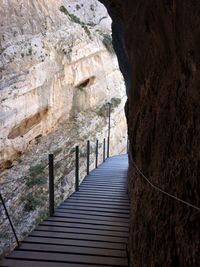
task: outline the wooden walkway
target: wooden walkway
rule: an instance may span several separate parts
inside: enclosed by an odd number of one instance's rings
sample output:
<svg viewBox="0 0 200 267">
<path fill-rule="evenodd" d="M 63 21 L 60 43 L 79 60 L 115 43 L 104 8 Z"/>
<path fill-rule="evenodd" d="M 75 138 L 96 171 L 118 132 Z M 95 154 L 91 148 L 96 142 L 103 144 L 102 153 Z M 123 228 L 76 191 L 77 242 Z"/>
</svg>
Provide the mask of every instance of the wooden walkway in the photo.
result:
<svg viewBox="0 0 200 267">
<path fill-rule="evenodd" d="M 55 215 L 44 221 L 21 243 L 20 247 L 13 252 L 6 258 L 0 261 L 0 266 L 7 267 L 87 267 L 85 266 L 101 267 L 128 266 L 127 251 L 127 245 L 129 233 L 129 200 L 127 194 L 127 176 L 128 160 L 126 155 L 109 158 L 104 163 L 94 170 L 85 178 L 80 187 L 79 192 L 75 192 L 72 196 L 63 202 L 55 211 Z"/>
</svg>

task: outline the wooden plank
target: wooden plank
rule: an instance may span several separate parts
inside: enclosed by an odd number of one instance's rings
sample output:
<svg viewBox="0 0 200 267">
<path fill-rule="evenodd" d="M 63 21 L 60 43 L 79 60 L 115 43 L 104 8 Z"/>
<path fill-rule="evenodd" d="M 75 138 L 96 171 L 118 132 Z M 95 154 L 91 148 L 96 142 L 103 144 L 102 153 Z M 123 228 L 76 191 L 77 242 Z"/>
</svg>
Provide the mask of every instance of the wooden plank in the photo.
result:
<svg viewBox="0 0 200 267">
<path fill-rule="evenodd" d="M 125 203 L 129 204 L 129 200 L 128 196 L 124 195 L 120 195 L 120 196 L 116 194 L 115 193 L 111 195 L 110 193 L 110 195 L 106 194 L 95 193 L 89 192 L 91 193 L 82 192 L 80 191 L 77 195 L 77 193 L 72 196 L 75 197 L 79 197 L 79 195 L 81 199 L 84 198 L 91 198 L 95 200 L 97 199 L 98 200 L 102 200 L 102 201 L 106 200 L 108 202 L 113 202 L 111 201 L 115 202 L 117 200 L 121 202 L 121 201 Z"/>
<path fill-rule="evenodd" d="M 105 236 L 116 237 L 114 238 L 120 237 L 120 239 L 116 239 L 120 242 L 121 238 L 123 238 L 125 243 L 126 241 L 127 243 L 128 233 L 123 233 L 123 232 L 119 235 L 114 234 L 113 232 L 101 230 L 85 229 L 69 228 L 60 226 L 52 225 L 40 225 L 35 229 L 38 231 L 46 231 L 59 232 L 68 233 L 73 234 L 71 233 L 77 234 L 88 235 Z M 98 240 L 98 239 L 99 238 L 95 239 Z"/>
<path fill-rule="evenodd" d="M 118 214 L 129 214 L 129 209 L 124 209 L 120 208 L 118 209 L 117 207 L 115 208 L 107 206 L 101 207 L 103 206 L 98 207 L 98 206 L 84 205 L 85 204 L 80 205 L 66 204 L 62 204 L 57 208 L 61 209 L 74 210 L 81 210 L 90 211 L 109 212 Z"/>
<path fill-rule="evenodd" d="M 128 176 L 122 172 L 118 171 L 120 172 L 116 172 L 112 170 L 100 168 L 99 168 L 95 171 L 97 172 L 90 172 L 92 173 L 88 176 L 91 177 L 89 176 L 103 178 L 107 177 L 110 178 L 116 177 L 116 179 L 124 179 Z M 111 172 L 112 171 L 114 172 Z"/>
<path fill-rule="evenodd" d="M 119 188 L 122 188 L 127 187 L 127 182 L 125 181 L 118 181 L 114 180 L 116 181 L 107 180 L 105 181 L 94 179 L 92 177 L 90 178 L 85 178 L 82 182 L 81 184 L 85 184 L 89 185 L 90 184 L 92 185 L 93 184 L 106 186 L 105 185 L 116 187 Z"/>
<path fill-rule="evenodd" d="M 101 248 L 119 250 L 125 250 L 126 248 L 126 244 L 122 243 L 115 243 L 96 241 L 92 241 L 88 242 L 87 240 L 83 240 L 65 239 L 53 237 L 49 237 L 31 236 L 31 235 L 25 239 L 25 242 L 37 243 L 50 244 L 55 244 L 73 246 L 85 247 L 96 248 Z"/>
<path fill-rule="evenodd" d="M 126 194 L 127 192 L 126 187 L 122 188 L 122 186 L 116 187 L 115 188 L 111 185 L 104 185 L 100 186 L 96 185 L 97 186 L 88 184 L 85 181 L 84 185 L 82 182 L 80 190 L 83 191 L 89 192 L 91 191 L 106 192 L 104 191 L 109 192 L 117 192 Z"/>
<path fill-rule="evenodd" d="M 126 195 L 127 195 L 127 187 L 121 187 L 123 186 L 117 187 L 115 187 L 111 185 L 94 184 L 86 184 L 86 183 L 83 185 L 81 184 L 80 190 L 83 191 L 89 192 L 94 191 L 100 192 L 104 191 L 109 192 L 114 192 L 112 191 L 122 193 Z"/>
<path fill-rule="evenodd" d="M 1 265 L 0 266 L 3 267 L 40 267 L 88 267 L 88 264 L 70 263 L 65 263 L 59 262 L 61 263 L 55 262 L 43 261 L 39 261 L 31 260 L 33 261 L 28 260 L 12 259 L 5 259 L 0 262 Z M 101 265 L 101 267 L 112 267 L 114 266 L 105 265 Z M 92 265 L 92 267 L 100 267 L 100 265 Z"/>
<path fill-rule="evenodd" d="M 70 209 L 65 208 L 65 209 L 58 207 L 60 208 L 55 209 L 55 212 L 61 212 L 67 214 L 79 214 L 88 215 L 103 216 L 110 217 L 125 218 L 129 219 L 129 214 L 119 213 L 115 213 L 103 211 L 86 210 L 82 210 Z"/>
<path fill-rule="evenodd" d="M 121 237 L 117 237 L 102 235 L 83 234 L 77 233 L 72 233 L 60 232 L 56 231 L 55 227 L 51 226 L 39 226 L 36 230 L 31 233 L 31 236 L 46 237 L 50 237 L 67 239 L 82 240 L 94 241 L 98 241 L 114 243 L 127 243 L 128 239 L 126 238 Z M 46 227 L 46 230 L 38 230 L 41 229 L 45 229 Z"/>
<path fill-rule="evenodd" d="M 128 263 L 126 258 L 106 257 L 81 255 L 81 257 L 77 255 L 69 254 L 66 255 L 62 253 L 48 253 L 44 252 L 24 251 L 15 251 L 7 258 L 19 259 L 28 260 L 26 259 L 32 260 L 36 260 L 34 259 L 41 260 L 45 260 L 51 262 L 55 262 L 74 263 L 78 263 L 102 265 L 120 266 L 123 267 L 128 266 Z"/>
<path fill-rule="evenodd" d="M 126 250 L 103 249 L 105 248 L 92 248 L 76 246 L 65 246 L 61 245 L 45 244 L 31 243 L 23 242 L 17 250 L 32 251 L 50 252 L 54 252 L 70 254 L 76 254 L 81 255 L 81 254 L 85 255 L 104 256 L 117 257 L 121 258 L 125 258 L 127 257 Z"/>
<path fill-rule="evenodd" d="M 100 171 L 99 175 L 96 175 L 92 174 L 86 177 L 85 180 L 89 180 L 93 181 L 91 180 L 102 181 L 100 180 L 105 181 L 107 182 L 112 180 L 113 181 L 115 182 L 113 183 L 125 183 L 126 181 L 126 177 L 121 177 L 123 178 L 118 177 L 118 174 L 114 175 L 116 174 L 108 175 L 104 174 L 101 172 Z"/>
<path fill-rule="evenodd" d="M 114 189 L 113 186 L 94 186 L 93 184 L 93 186 L 85 184 L 83 186 L 82 183 L 80 188 L 81 192 L 96 192 L 100 193 L 104 192 L 112 194 L 110 193 L 117 193 L 127 195 L 127 191 L 126 188 L 120 188 L 120 189 L 116 187 Z"/>
<path fill-rule="evenodd" d="M 59 206 L 67 206 L 74 205 L 78 207 L 81 206 L 89 207 L 93 207 L 109 209 L 113 209 L 118 210 L 118 206 L 119 208 L 119 210 L 127 210 L 129 213 L 129 206 L 128 204 L 122 205 L 119 204 L 121 203 L 114 203 L 114 205 L 112 205 L 113 203 L 98 202 L 89 201 L 89 202 L 84 201 L 80 201 L 76 199 L 75 200 L 71 199 L 69 200 L 71 201 L 66 201 L 60 204 L 62 205 Z"/>
<path fill-rule="evenodd" d="M 100 216 L 95 215 L 91 215 L 68 213 L 63 213 L 56 211 L 54 212 L 55 216 L 63 217 L 68 218 L 85 219 L 94 220 L 98 220 L 102 222 L 102 223 L 106 222 L 117 223 L 126 223 L 127 226 L 129 222 L 129 219 L 123 218 L 112 217 L 112 221 L 109 216 L 104 216 L 98 215 Z"/>
<path fill-rule="evenodd" d="M 84 203 L 96 205 L 106 205 L 110 207 L 114 207 L 121 206 L 119 207 L 123 206 L 123 208 L 129 208 L 129 203 L 127 202 L 123 202 L 119 200 L 109 200 L 101 198 L 101 199 L 93 197 L 75 197 L 72 196 L 67 200 L 63 202 L 63 204 L 68 203 Z"/>
<path fill-rule="evenodd" d="M 86 205 L 85 204 L 98 207 L 104 207 L 115 208 L 119 207 L 119 209 L 125 209 L 129 210 L 129 204 L 118 202 L 105 202 L 100 200 L 100 201 L 98 200 L 94 201 L 90 199 L 86 200 L 83 199 L 81 200 L 70 198 L 66 200 L 61 204 L 64 205 L 72 204 L 72 203 L 77 205 L 82 204 Z"/>
<path fill-rule="evenodd" d="M 97 224 L 78 223 L 72 222 L 66 222 L 65 219 L 66 218 L 52 217 L 47 220 L 43 221 L 42 224 L 47 225 L 50 223 L 50 225 L 54 223 L 55 223 L 58 225 L 66 227 L 71 227 L 85 229 L 106 230 L 117 232 L 128 232 L 128 228 L 126 227 L 118 226 Z"/>
<path fill-rule="evenodd" d="M 126 193 L 122 193 L 116 192 L 113 190 L 113 192 L 108 192 L 104 191 L 104 194 L 102 191 L 94 190 L 89 190 L 91 191 L 82 190 L 80 187 L 80 191 L 77 192 L 73 195 L 93 195 L 102 197 L 102 195 L 106 198 L 112 198 L 110 199 L 115 198 L 124 199 L 128 201 L 129 201 L 128 195 Z"/>
<path fill-rule="evenodd" d="M 110 177 L 102 178 L 103 177 L 99 178 L 90 177 L 87 179 L 86 177 L 85 180 L 84 179 L 83 183 L 90 182 L 102 183 L 115 185 L 119 186 L 120 185 L 126 185 L 126 180 L 120 179 L 116 180 L 118 179 L 108 178 Z"/>
<path fill-rule="evenodd" d="M 112 198 L 110 197 L 99 196 L 98 197 L 93 195 L 84 195 L 84 196 L 81 194 L 77 195 L 79 194 L 72 194 L 74 195 L 70 196 L 70 199 L 90 200 L 95 201 L 101 201 L 109 203 L 109 202 L 113 203 L 117 202 L 122 204 L 123 203 L 129 205 L 129 202 L 128 197 L 125 201 L 123 198 L 113 197 Z"/>
<path fill-rule="evenodd" d="M 125 181 L 126 179 L 126 177 L 122 175 L 120 177 L 119 175 L 121 174 L 115 173 L 111 173 L 103 172 L 101 168 L 101 171 L 100 169 L 98 170 L 99 172 L 100 173 L 92 174 L 86 177 L 86 179 L 90 179 L 103 180 L 107 181 L 108 180 L 112 180 L 116 182 L 121 181 Z"/>
<path fill-rule="evenodd" d="M 118 222 L 98 220 L 83 219 L 79 218 L 71 218 L 67 217 L 59 216 L 59 214 L 55 214 L 54 217 L 50 217 L 49 220 L 52 220 L 66 222 L 76 223 L 87 224 L 95 225 L 110 226 L 114 227 L 115 226 L 119 227 L 126 228 L 130 225 L 129 224 L 124 222 Z"/>
<path fill-rule="evenodd" d="M 91 194 L 87 194 L 80 192 L 79 194 L 75 194 L 70 197 L 70 199 L 76 199 L 81 201 L 82 200 L 93 200 L 91 201 L 95 202 L 99 201 L 103 203 L 103 202 L 109 204 L 109 205 L 113 203 L 114 205 L 117 201 L 120 204 L 125 204 L 129 205 L 129 201 L 128 197 L 118 197 L 117 195 L 110 197 L 112 196 L 103 195 Z"/>
<path fill-rule="evenodd" d="M 72 198 L 71 196 L 71 198 L 67 200 L 62 203 L 63 204 L 67 205 L 68 204 L 73 204 L 77 205 L 82 204 L 90 204 L 94 206 L 98 205 L 105 206 L 112 208 L 112 207 L 115 208 L 119 206 L 120 208 L 125 209 L 129 209 L 129 203 L 123 203 L 119 201 L 107 201 L 91 198 Z"/>
<path fill-rule="evenodd" d="M 112 187 L 108 188 L 104 190 L 105 187 L 102 186 L 101 188 L 96 186 L 96 187 L 94 186 L 90 188 L 90 186 L 88 186 L 84 188 L 81 185 L 79 191 L 74 194 L 74 195 L 83 194 L 90 194 L 101 195 L 103 194 L 104 196 L 113 197 L 111 196 L 117 197 L 115 196 L 122 198 L 122 197 L 127 199 L 128 200 L 129 200 L 128 193 L 127 194 L 127 189 L 120 190 L 116 190 Z"/>
<path fill-rule="evenodd" d="M 88 195 L 102 196 L 102 194 L 105 198 L 105 196 L 111 198 L 109 197 L 113 198 L 112 197 L 122 198 L 126 200 L 129 200 L 128 196 L 126 192 L 119 192 L 119 191 L 117 192 L 113 190 L 111 191 L 101 190 L 95 189 L 97 190 L 83 190 L 81 187 L 79 191 L 75 194 Z"/>
</svg>

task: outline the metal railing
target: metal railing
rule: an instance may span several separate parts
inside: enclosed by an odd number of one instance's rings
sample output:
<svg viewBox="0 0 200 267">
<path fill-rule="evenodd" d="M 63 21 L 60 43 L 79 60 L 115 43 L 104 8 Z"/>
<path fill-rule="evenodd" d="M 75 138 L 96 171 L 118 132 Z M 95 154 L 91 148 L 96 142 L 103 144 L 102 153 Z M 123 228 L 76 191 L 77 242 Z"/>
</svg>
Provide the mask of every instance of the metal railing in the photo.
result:
<svg viewBox="0 0 200 267">
<path fill-rule="evenodd" d="M 53 154 L 49 154 L 48 162 L 49 172 L 49 215 L 53 217 L 55 204 L 54 191 L 54 179 L 55 181 L 54 172 L 54 156 Z M 106 138 L 103 139 L 103 156 L 102 160 L 104 163 L 106 159 L 106 155 L 107 155 L 107 159 L 110 155 L 110 139 L 111 117 L 111 103 L 108 103 L 108 126 L 107 147 L 107 152 L 106 149 Z M 75 191 L 79 191 L 79 180 L 80 182 L 79 175 L 79 163 L 80 151 L 79 146 L 76 146 L 75 151 Z M 16 241 L 17 246 L 21 245 L 17 236 L 16 231 L 6 206 L 5 202 L 1 193 L 0 194 L 0 200 L 2 203 L 5 213 L 10 225 L 14 236 Z M 89 175 L 90 171 L 90 140 L 88 140 L 87 143 L 87 150 L 86 148 L 87 153 L 86 160 L 87 160 L 86 165 L 86 174 Z M 98 166 L 99 160 L 99 141 L 97 138 L 96 142 L 95 153 L 95 168 L 99 167 Z"/>
<path fill-rule="evenodd" d="M 16 241 L 17 245 L 18 246 L 19 246 L 19 242 L 15 229 L 9 214 L 5 203 L 3 198 L 0 192 L 0 199 L 2 203 L 3 207 L 5 211 L 5 213 L 9 222 L 10 225 Z"/>
<path fill-rule="evenodd" d="M 49 212 L 50 216 L 53 216 L 54 212 L 55 201 L 54 198 L 54 156 L 55 155 L 51 154 L 49 156 Z M 79 186 L 80 178 L 79 180 L 80 160 L 80 151 L 79 146 L 76 146 L 75 151 L 75 190 L 76 192 L 79 191 Z M 87 146 L 86 165 L 86 174 L 89 175 L 90 171 L 90 142 L 88 139 L 86 146 Z M 95 153 L 95 168 L 98 168 L 99 158 L 99 141 L 97 138 L 96 142 Z M 105 159 L 106 151 L 106 140 L 104 137 L 103 142 L 103 151 L 102 156 L 103 154 L 102 161 L 103 162 L 105 162 L 106 158 Z M 109 143 L 107 143 L 107 148 L 109 145 Z M 110 141 L 108 138 L 108 142 Z"/>
</svg>

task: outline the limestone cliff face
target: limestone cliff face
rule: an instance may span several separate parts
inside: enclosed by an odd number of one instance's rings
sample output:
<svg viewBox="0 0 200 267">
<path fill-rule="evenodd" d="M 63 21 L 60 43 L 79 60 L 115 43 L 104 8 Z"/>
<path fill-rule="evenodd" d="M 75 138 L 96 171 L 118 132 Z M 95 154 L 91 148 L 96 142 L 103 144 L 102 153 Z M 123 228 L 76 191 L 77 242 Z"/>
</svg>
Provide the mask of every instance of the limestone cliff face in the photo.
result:
<svg viewBox="0 0 200 267">
<path fill-rule="evenodd" d="M 200 3 L 196 1 L 160 1 L 150 0 L 142 1 L 102 0 L 106 5 L 110 13 L 121 20 L 126 46 L 131 67 L 132 84 L 128 99 L 127 109 L 128 127 L 130 143 L 130 154 L 140 169 L 152 183 L 165 191 L 190 203 L 200 207 L 200 185 L 199 181 L 200 173 L 200 115 L 199 46 L 199 22 Z M 199 226 L 200 218 L 198 211 L 171 198 L 152 188 L 138 173 L 130 160 L 129 186 L 132 208 L 130 234 L 130 258 L 131 266 L 139 267 L 150 266 L 178 266 L 182 267 L 191 266 L 199 267 L 199 242 L 200 230 Z"/>
<path fill-rule="evenodd" d="M 1 92 L 0 96 L 1 106 L 1 112 L 0 116 L 1 126 L 1 136 L 0 145 L 1 149 L 0 160 L 1 167 L 8 167 L 12 164 L 11 160 L 17 158 L 26 148 L 29 143 L 37 136 L 46 134 L 54 128 L 56 123 L 64 117 L 67 119 L 72 113 L 94 108 L 104 103 L 105 99 L 109 100 L 113 97 L 117 90 L 121 94 L 120 89 L 123 83 L 119 73 L 116 58 L 108 52 L 102 41 L 101 28 L 88 26 L 87 24 L 75 23 L 76 19 L 75 15 L 68 15 L 64 12 L 59 11 L 63 1 L 48 1 L 35 1 L 31 3 L 23 1 L 17 4 L 13 0 L 13 4 L 7 1 L 3 1 L 0 12 L 1 20 L 1 85 Z M 84 9 L 84 6 L 79 6 L 78 11 Z M 107 17 L 105 13 L 102 17 Z"/>
<path fill-rule="evenodd" d="M 85 147 L 87 139 L 91 140 L 91 169 L 94 161 L 95 142 L 98 137 L 100 144 L 100 162 L 102 158 L 102 146 L 103 138 L 107 136 L 107 102 L 112 102 L 111 141 L 111 155 L 125 152 L 126 146 L 126 123 L 123 108 L 126 100 L 124 82 L 118 66 L 117 58 L 112 50 L 110 35 L 110 19 L 104 7 L 98 1 L 63 1 L 59 0 L 13 1 L 2 0 L 0 7 L 0 124 L 0 174 L 1 191 L 5 198 L 9 210 L 12 215 L 20 238 L 33 227 L 35 223 L 45 216 L 45 205 L 47 208 L 47 184 L 48 168 L 47 163 L 48 153 L 55 153 L 56 183 L 56 198 L 57 204 L 74 190 L 74 146 L 79 144 L 81 149 L 81 180 L 85 174 Z M 9 226 L 5 218 L 1 216 L 0 223 L 0 232 L 7 231 L 7 235 L 1 245 L 9 245 L 10 239 Z"/>
</svg>

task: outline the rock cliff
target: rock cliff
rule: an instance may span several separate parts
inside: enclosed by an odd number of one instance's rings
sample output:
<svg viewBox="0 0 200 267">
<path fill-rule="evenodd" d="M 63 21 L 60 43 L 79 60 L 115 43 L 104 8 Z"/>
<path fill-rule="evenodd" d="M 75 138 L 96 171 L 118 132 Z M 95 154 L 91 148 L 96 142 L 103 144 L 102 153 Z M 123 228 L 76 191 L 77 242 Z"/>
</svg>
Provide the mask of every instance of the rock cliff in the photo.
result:
<svg viewBox="0 0 200 267">
<path fill-rule="evenodd" d="M 128 93 L 127 114 L 131 156 L 145 176 L 156 186 L 168 193 L 200 208 L 200 185 L 199 181 L 200 173 L 200 115 L 199 44 L 200 3 L 196 1 L 170 1 L 148 0 L 144 1 L 138 0 L 133 1 L 111 0 L 101 0 L 107 7 L 110 14 L 121 23 L 121 31 L 117 34 L 124 34 L 125 44 L 130 64 L 130 75 L 132 84 Z M 166 195 L 152 187 L 137 171 L 131 159 L 130 161 L 129 178 L 129 188 L 132 208 L 130 234 L 130 266 L 141 267 L 147 266 L 178 267 L 199 266 L 200 230 L 199 226 L 200 218 L 199 211 L 173 198 Z M 124 73 L 129 73 L 128 69 L 124 68 Z"/>
<path fill-rule="evenodd" d="M 110 25 L 111 21 L 103 5 L 96 1 L 67 1 L 44 0 L 28 1 L 2 0 L 0 7 L 0 127 L 0 180 L 1 192 L 5 198 L 7 206 L 16 227 L 18 236 L 22 237 L 31 230 L 34 225 L 46 215 L 48 182 L 47 184 L 48 168 L 47 163 L 48 153 L 54 153 L 55 157 L 56 185 L 56 203 L 58 203 L 74 190 L 74 147 L 79 144 L 81 149 L 81 180 L 85 174 L 85 154 L 86 140 L 91 139 L 91 169 L 94 165 L 95 142 L 98 137 L 100 144 L 100 162 L 102 158 L 102 146 L 103 138 L 107 136 L 108 119 L 107 110 L 107 102 L 112 102 L 111 123 L 111 154 L 118 154 L 126 151 L 126 122 L 123 110 L 126 99 L 124 82 L 118 66 L 117 59 L 113 51 L 110 33 Z M 6 233 L 2 238 L 1 248 L 9 245 L 12 235 L 8 223 L 1 208 L 0 231 Z"/>
</svg>

